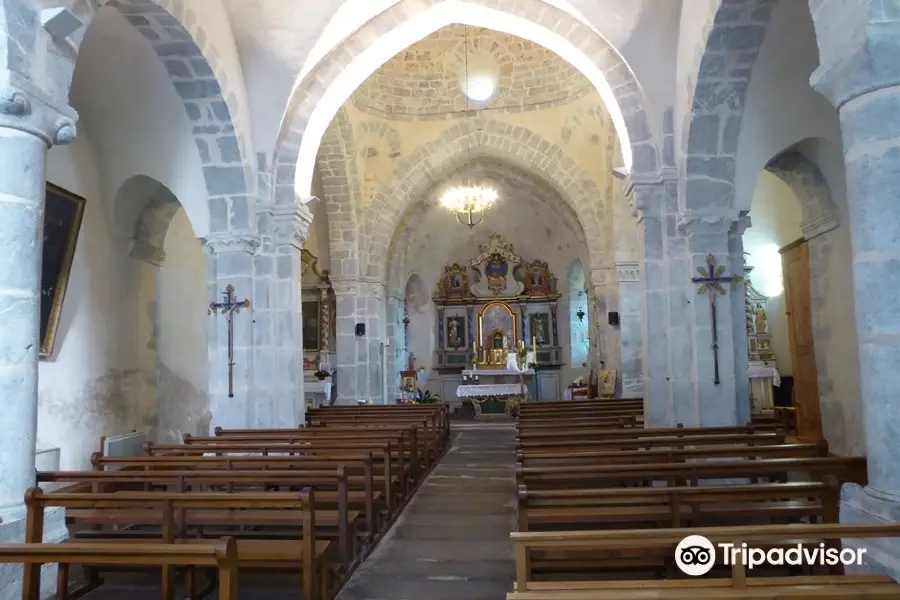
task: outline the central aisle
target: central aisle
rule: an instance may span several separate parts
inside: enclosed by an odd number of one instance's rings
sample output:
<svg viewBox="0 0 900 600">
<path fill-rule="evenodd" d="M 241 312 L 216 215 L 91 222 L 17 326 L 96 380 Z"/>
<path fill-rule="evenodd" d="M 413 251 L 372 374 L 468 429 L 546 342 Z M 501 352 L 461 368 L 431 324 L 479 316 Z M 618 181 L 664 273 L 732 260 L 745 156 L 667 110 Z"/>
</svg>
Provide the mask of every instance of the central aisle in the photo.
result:
<svg viewBox="0 0 900 600">
<path fill-rule="evenodd" d="M 509 534 L 515 527 L 514 434 L 513 422 L 452 425 L 452 448 L 415 495 L 395 525 L 364 564 L 358 569 L 339 596 L 338 600 L 502 600 L 511 589 L 514 576 L 514 566 Z"/>
</svg>

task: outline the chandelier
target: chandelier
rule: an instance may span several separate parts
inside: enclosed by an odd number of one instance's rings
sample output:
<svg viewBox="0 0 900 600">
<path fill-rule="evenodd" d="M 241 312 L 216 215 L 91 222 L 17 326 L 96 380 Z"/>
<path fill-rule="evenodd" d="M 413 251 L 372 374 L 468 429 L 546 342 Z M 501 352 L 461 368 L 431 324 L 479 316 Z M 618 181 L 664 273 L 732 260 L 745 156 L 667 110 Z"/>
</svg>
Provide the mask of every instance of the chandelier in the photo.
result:
<svg viewBox="0 0 900 600">
<path fill-rule="evenodd" d="M 440 199 L 440 204 L 454 213 L 458 222 L 471 228 L 481 223 L 484 219 L 485 211 L 493 205 L 498 198 L 497 190 L 485 185 L 474 185 L 470 180 L 467 185 L 454 187 L 447 190 Z M 490 101 L 496 88 L 476 90 L 473 84 L 473 76 L 480 81 L 485 77 L 476 63 L 474 70 L 470 68 L 468 27 L 466 27 L 464 40 L 465 54 L 464 70 L 461 74 L 461 80 L 465 85 L 461 86 L 466 104 L 467 123 L 471 110 L 470 101 L 473 97 L 482 102 Z M 488 55 L 484 55 L 481 62 L 487 64 L 496 62 Z M 471 139 L 468 146 L 467 153 L 471 162 Z"/>
<path fill-rule="evenodd" d="M 440 199 L 440 203 L 446 208 L 454 213 L 458 222 L 471 228 L 483 221 L 485 211 L 493 205 L 498 197 L 497 191 L 489 187 L 469 184 L 452 188 L 446 191 Z"/>
</svg>

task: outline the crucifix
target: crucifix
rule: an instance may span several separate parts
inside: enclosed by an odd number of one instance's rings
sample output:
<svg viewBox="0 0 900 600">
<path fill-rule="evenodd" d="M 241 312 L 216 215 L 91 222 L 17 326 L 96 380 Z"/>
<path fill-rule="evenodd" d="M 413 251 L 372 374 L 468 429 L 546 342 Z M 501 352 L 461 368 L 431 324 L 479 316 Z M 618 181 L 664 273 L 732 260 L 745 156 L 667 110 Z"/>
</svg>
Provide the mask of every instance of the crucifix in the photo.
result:
<svg viewBox="0 0 900 600">
<path fill-rule="evenodd" d="M 228 352 L 228 397 L 233 399 L 233 369 L 235 364 L 234 359 L 234 338 L 233 321 L 234 313 L 239 311 L 242 308 L 249 308 L 252 303 L 247 299 L 237 303 L 234 291 L 234 287 L 229 283 L 222 294 L 222 302 L 218 303 L 210 303 L 208 311 L 209 315 L 220 312 L 226 317 L 228 340 L 228 344 L 227 348 Z"/>
<path fill-rule="evenodd" d="M 720 284 L 725 283 L 736 284 L 744 279 L 738 275 L 722 276 L 727 267 L 721 265 L 717 265 L 715 257 L 710 253 L 705 260 L 708 268 L 698 267 L 697 271 L 702 276 L 692 278 L 692 282 L 701 284 L 697 295 L 708 294 L 710 301 L 714 365 L 714 384 L 719 385 L 720 379 L 718 353 L 717 318 L 716 300 L 719 295 L 725 295 L 727 290 Z"/>
</svg>

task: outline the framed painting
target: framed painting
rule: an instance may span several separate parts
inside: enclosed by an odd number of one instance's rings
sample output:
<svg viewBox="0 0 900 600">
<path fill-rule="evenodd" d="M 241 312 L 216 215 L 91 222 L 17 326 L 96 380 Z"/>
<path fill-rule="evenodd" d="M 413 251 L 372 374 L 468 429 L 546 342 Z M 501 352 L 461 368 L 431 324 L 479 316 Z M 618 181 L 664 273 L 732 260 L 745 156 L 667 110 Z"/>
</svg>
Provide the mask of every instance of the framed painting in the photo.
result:
<svg viewBox="0 0 900 600">
<path fill-rule="evenodd" d="M 62 309 L 67 288 L 86 202 L 84 198 L 48 182 L 46 188 L 42 246 L 40 314 L 40 342 L 39 357 L 48 359 L 53 355 Z"/>
<path fill-rule="evenodd" d="M 304 351 L 320 351 L 322 338 L 321 334 L 320 319 L 320 300 L 310 300 L 306 301 L 302 301 L 303 335 L 302 334 Z"/>
</svg>

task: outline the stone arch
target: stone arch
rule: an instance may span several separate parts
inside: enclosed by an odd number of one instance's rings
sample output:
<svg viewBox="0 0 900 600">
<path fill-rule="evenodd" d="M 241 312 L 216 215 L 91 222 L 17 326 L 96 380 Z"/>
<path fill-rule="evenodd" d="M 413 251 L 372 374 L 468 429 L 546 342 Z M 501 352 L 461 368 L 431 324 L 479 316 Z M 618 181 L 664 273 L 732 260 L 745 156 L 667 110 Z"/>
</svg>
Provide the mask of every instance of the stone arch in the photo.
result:
<svg viewBox="0 0 900 600">
<path fill-rule="evenodd" d="M 352 277 L 358 275 L 360 240 L 363 233 L 360 227 L 362 206 L 358 199 L 358 191 L 359 181 L 356 164 L 356 148 L 352 126 L 343 107 L 335 116 L 335 120 L 325 133 L 317 158 L 328 221 L 330 263 L 329 268 L 335 277 Z"/>
<path fill-rule="evenodd" d="M 471 158 L 483 156 L 493 156 L 534 174 L 550 184 L 572 207 L 578 216 L 588 241 L 589 262 L 599 264 L 609 245 L 608 237 L 601 226 L 598 210 L 603 211 L 602 195 L 595 182 L 557 145 L 544 139 L 526 128 L 494 120 L 478 121 L 471 129 L 468 123 L 458 123 L 449 127 L 436 139 L 422 145 L 399 162 L 391 178 L 393 183 L 382 187 L 366 211 L 366 225 L 371 234 L 367 254 L 370 260 L 367 272 L 369 277 L 384 278 L 388 248 L 397 223 L 415 200 L 419 198 L 433 185 Z"/>
<path fill-rule="evenodd" d="M 181 207 L 180 201 L 166 186 L 154 179 L 143 175 L 136 175 L 125 181 L 119 189 L 114 201 L 117 222 L 131 230 L 131 242 L 130 257 L 159 266 L 164 262 L 166 256 L 164 247 L 166 235 L 173 217 Z"/>
<path fill-rule="evenodd" d="M 659 155 L 656 128 L 646 109 L 647 101 L 632 71 L 618 52 L 598 33 L 569 14 L 540 0 L 473 0 L 463 3 L 452 0 L 401 0 L 364 25 L 316 64 L 294 87 L 277 140 L 272 169 L 277 195 L 308 196 L 317 145 L 333 114 L 347 99 L 355 88 L 373 72 L 377 65 L 416 41 L 445 26 L 455 23 L 485 26 L 524 38 L 540 37 L 539 43 L 570 61 L 582 65 L 580 69 L 597 88 L 608 108 L 621 141 L 624 161 L 634 175 L 657 175 Z"/>
<path fill-rule="evenodd" d="M 246 231 L 255 229 L 254 198 L 256 179 L 253 171 L 252 148 L 249 127 L 244 121 L 241 103 L 245 96 L 241 77 L 230 76 L 223 61 L 216 60 L 220 52 L 197 20 L 194 11 L 179 0 L 100 0 L 96 2 L 79 3 L 77 14 L 88 24 L 98 11 L 108 6 L 117 9 L 150 45 L 164 65 L 174 88 L 182 99 L 186 113 L 193 125 L 193 135 L 201 160 L 210 213 L 210 234 L 224 233 L 230 230 Z M 76 43 L 80 44 L 84 34 L 84 27 L 77 35 Z M 71 72 L 64 93 L 71 83 Z"/>
<path fill-rule="evenodd" d="M 703 28 L 702 44 L 697 48 L 689 76 L 686 122 L 682 130 L 681 150 L 681 208 L 689 212 L 729 212 L 733 206 L 735 194 L 736 155 L 745 99 L 754 65 L 777 0 L 721 0 L 718 9 L 712 11 Z"/>
<path fill-rule="evenodd" d="M 393 164 L 402 153 L 402 142 L 399 134 L 396 129 L 387 122 L 376 120 L 371 120 L 359 124 L 356 131 L 356 137 L 360 164 L 361 184 L 361 202 L 358 209 L 362 210 L 375 195 L 380 187 L 385 183 L 384 178 L 390 174 Z"/>
<path fill-rule="evenodd" d="M 790 187 L 800 202 L 802 214 L 801 230 L 805 238 L 809 239 L 828 232 L 838 227 L 838 211 L 832 196 L 831 189 L 818 166 L 798 150 L 789 149 L 774 157 L 767 163 L 765 170 L 777 176 Z"/>
<path fill-rule="evenodd" d="M 595 105 L 582 108 L 566 118 L 561 129 L 561 138 L 564 143 L 568 143 L 572 138 L 573 133 L 589 122 L 595 121 L 602 125 L 605 124 L 606 113 L 602 105 Z M 605 144 L 605 140 L 602 140 L 598 135 L 596 143 L 598 145 Z"/>
</svg>

